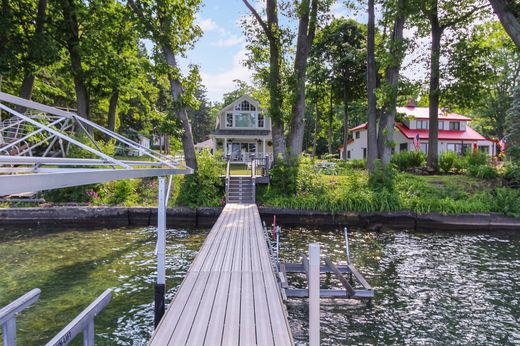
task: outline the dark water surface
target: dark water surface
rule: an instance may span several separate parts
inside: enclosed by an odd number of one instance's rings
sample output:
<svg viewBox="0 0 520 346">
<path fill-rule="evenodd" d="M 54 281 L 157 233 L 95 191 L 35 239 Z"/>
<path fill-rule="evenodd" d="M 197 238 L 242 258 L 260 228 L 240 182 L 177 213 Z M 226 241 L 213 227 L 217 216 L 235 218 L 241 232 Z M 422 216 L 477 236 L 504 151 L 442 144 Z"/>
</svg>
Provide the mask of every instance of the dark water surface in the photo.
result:
<svg viewBox="0 0 520 346">
<path fill-rule="evenodd" d="M 431 345 L 489 345 L 520 344 L 520 234 L 424 233 L 393 232 L 369 233 L 358 231 L 351 234 L 352 261 L 377 291 L 371 306 L 355 301 L 322 299 L 322 345 L 410 344 Z M 114 298 L 95 321 L 97 345 L 144 345 L 153 328 L 153 286 L 155 279 L 155 235 L 153 229 L 79 230 L 56 231 L 34 230 L 7 231 L 0 229 L 0 307 L 37 286 L 43 291 L 39 301 L 17 318 L 18 345 L 40 345 L 49 340 L 78 313 L 107 288 L 114 288 Z M 208 231 L 170 230 L 167 234 L 167 270 L 168 301 L 172 298 Z M 299 252 L 306 251 L 308 243 L 320 241 L 323 253 L 338 261 L 345 259 L 342 233 L 338 231 L 319 231 L 300 228 L 284 231 L 281 253 L 281 260 L 299 261 Z M 298 299 L 290 300 L 288 308 L 290 323 L 297 342 L 304 343 L 307 339 L 307 301 Z M 323 275 L 322 286 L 340 286 L 329 276 Z M 294 277 L 296 285 L 304 283 L 302 279 Z"/>
</svg>

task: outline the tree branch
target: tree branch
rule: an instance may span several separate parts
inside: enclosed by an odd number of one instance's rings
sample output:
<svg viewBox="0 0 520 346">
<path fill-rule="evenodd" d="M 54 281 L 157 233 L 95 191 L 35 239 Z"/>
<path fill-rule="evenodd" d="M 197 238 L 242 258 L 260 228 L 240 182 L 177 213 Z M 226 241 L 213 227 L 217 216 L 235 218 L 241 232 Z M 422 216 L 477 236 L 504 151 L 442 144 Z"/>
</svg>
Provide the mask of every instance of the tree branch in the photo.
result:
<svg viewBox="0 0 520 346">
<path fill-rule="evenodd" d="M 155 29 L 150 23 L 147 19 L 139 5 L 133 0 L 129 0 L 127 1 L 129 6 L 136 15 L 138 16 L 142 23 L 150 33 L 153 37 L 155 37 L 157 33 L 156 33 Z"/>
<path fill-rule="evenodd" d="M 491 5 L 488 2 L 487 4 L 480 6 L 474 7 L 470 10 L 460 17 L 459 17 L 447 22 L 440 26 L 442 30 L 460 23 L 467 19 L 473 15 L 477 12 Z"/>
<path fill-rule="evenodd" d="M 248 0 L 243 0 L 243 1 L 246 6 L 251 12 L 263 29 L 269 40 L 275 40 L 274 34 L 272 32 L 265 22 L 258 13 L 254 7 L 250 4 Z"/>
</svg>

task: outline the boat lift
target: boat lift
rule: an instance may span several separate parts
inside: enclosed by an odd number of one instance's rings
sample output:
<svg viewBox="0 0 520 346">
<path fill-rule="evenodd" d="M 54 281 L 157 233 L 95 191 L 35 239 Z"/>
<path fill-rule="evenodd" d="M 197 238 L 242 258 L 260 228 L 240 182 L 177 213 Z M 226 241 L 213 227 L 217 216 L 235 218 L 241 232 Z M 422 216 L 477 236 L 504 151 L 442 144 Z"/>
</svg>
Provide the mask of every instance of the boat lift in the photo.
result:
<svg viewBox="0 0 520 346">
<path fill-rule="evenodd" d="M 320 298 L 340 298 L 347 299 L 366 300 L 370 303 L 375 293 L 372 287 L 354 265 L 350 262 L 350 254 L 348 232 L 348 228 L 344 227 L 346 263 L 340 264 L 333 263 L 330 257 L 324 257 L 324 263 L 320 263 L 320 273 L 332 273 L 341 283 L 344 289 L 320 289 Z M 264 221 L 264 233 L 272 259 L 272 264 L 277 274 L 283 298 L 309 298 L 309 288 L 291 288 L 288 274 L 299 273 L 305 273 L 308 284 L 310 281 L 309 272 L 309 260 L 308 255 L 301 253 L 301 263 L 295 263 L 281 262 L 279 259 L 279 248 L 281 227 L 274 224 L 270 235 Z"/>
<path fill-rule="evenodd" d="M 157 280 L 155 286 L 155 312 L 154 321 L 156 327 L 165 312 L 165 253 L 166 209 L 172 186 L 172 176 L 178 174 L 192 174 L 193 170 L 172 157 L 155 152 L 134 141 L 101 126 L 70 111 L 56 108 L 5 93 L 0 92 L 0 197 L 9 199 L 46 190 L 126 179 L 153 177 L 158 177 L 158 205 L 157 244 L 155 252 L 157 259 Z M 93 345 L 94 331 L 94 318 L 110 300 L 113 291 L 108 289 L 100 296 L 50 342 L 48 346 L 67 345 L 77 334 L 84 332 L 83 344 L 87 346 Z M 40 289 L 35 289 L 0 310 L 0 321 L 3 331 L 3 346 L 14 346 L 16 342 L 16 314 L 36 302 L 40 293 Z M 120 159 L 104 151 L 96 138 L 103 138 L 112 142 L 118 149 L 135 150 L 145 156 L 147 160 L 137 161 Z M 27 111 L 22 113 L 14 110 L 21 107 Z"/>
</svg>

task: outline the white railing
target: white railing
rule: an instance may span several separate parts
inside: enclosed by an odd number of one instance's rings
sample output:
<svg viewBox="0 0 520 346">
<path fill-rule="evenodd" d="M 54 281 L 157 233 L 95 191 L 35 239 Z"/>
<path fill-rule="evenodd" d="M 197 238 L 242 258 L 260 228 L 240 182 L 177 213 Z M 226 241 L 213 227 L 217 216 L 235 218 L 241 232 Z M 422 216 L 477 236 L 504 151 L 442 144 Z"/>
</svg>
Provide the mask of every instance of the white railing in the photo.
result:
<svg viewBox="0 0 520 346">
<path fill-rule="evenodd" d="M 112 289 L 107 289 L 72 321 L 50 341 L 45 346 L 63 346 L 67 345 L 79 334 L 83 332 L 83 346 L 94 346 L 94 319 L 103 309 L 109 302 L 112 296 Z"/>
<path fill-rule="evenodd" d="M 36 302 L 40 296 L 41 290 L 36 288 L 29 292 L 4 307 L 0 311 L 0 324 L 2 325 L 3 337 L 3 346 L 12 346 L 16 345 L 16 315 Z"/>
</svg>

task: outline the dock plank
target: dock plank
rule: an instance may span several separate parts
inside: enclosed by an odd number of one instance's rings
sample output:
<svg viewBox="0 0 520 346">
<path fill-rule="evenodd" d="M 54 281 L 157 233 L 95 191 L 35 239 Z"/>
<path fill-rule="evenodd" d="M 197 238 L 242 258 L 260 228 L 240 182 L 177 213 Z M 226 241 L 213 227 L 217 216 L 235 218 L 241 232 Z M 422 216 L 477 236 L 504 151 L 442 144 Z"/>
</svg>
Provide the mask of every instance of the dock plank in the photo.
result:
<svg viewBox="0 0 520 346">
<path fill-rule="evenodd" d="M 280 291 L 280 287 L 274 274 L 257 207 L 253 204 L 227 204 L 206 239 L 164 317 L 150 339 L 149 345 L 294 345 Z"/>
</svg>

